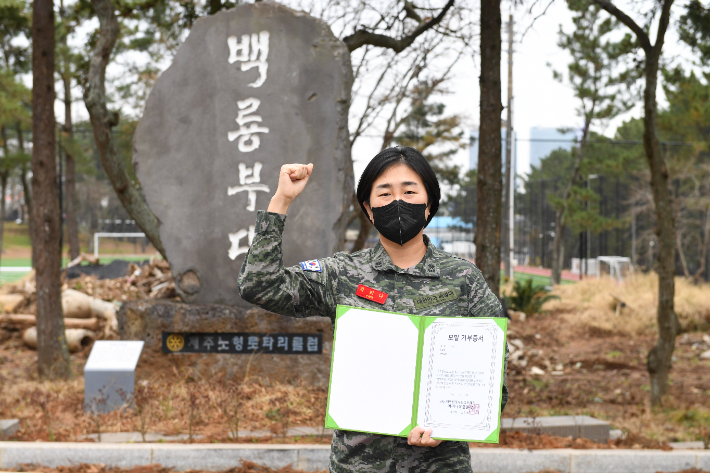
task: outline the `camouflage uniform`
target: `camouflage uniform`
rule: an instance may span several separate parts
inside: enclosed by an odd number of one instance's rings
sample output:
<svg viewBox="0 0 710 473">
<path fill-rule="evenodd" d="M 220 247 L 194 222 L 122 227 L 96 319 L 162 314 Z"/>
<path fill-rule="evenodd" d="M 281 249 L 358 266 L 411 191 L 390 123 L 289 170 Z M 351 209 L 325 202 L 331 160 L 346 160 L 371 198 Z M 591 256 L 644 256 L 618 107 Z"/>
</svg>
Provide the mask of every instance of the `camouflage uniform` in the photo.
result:
<svg viewBox="0 0 710 473">
<path fill-rule="evenodd" d="M 334 320 L 337 304 L 421 315 L 454 316 L 477 316 L 496 317 L 502 315 L 499 301 L 489 289 L 479 270 L 470 262 L 436 249 L 425 235 L 427 250 L 423 260 L 413 268 L 402 269 L 395 266 L 382 245 L 378 243 L 374 248 L 352 253 L 337 253 L 331 257 L 318 260 L 322 271 L 304 271 L 300 266 L 285 268 L 282 262 L 282 236 L 287 216 L 274 213 L 258 211 L 254 239 L 242 266 L 238 281 L 241 298 L 270 311 L 292 317 L 325 316 Z M 408 446 L 407 438 L 336 430 L 331 447 L 330 471 L 335 473 L 348 472 L 368 473 L 431 472 L 471 472 L 471 461 L 469 448 L 466 442 L 443 441 L 438 447 Z M 426 295 L 442 293 L 450 289 L 457 291 L 458 298 L 416 310 L 413 299 Z M 388 297 L 384 305 L 356 296 L 356 289 L 359 284 L 387 293 Z M 502 406 L 507 402 L 508 392 L 504 382 Z"/>
</svg>

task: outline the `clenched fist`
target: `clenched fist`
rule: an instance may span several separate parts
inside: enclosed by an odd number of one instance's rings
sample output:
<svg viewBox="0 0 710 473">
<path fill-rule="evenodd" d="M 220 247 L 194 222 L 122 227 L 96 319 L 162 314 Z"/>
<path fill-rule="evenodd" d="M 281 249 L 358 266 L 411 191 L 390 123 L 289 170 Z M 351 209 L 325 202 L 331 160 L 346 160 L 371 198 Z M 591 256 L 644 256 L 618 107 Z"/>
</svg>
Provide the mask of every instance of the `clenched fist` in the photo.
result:
<svg viewBox="0 0 710 473">
<path fill-rule="evenodd" d="M 313 170 L 313 164 L 286 164 L 281 167 L 279 177 L 278 187 L 271 201 L 267 210 L 275 213 L 286 214 L 290 204 L 303 190 Z"/>
</svg>

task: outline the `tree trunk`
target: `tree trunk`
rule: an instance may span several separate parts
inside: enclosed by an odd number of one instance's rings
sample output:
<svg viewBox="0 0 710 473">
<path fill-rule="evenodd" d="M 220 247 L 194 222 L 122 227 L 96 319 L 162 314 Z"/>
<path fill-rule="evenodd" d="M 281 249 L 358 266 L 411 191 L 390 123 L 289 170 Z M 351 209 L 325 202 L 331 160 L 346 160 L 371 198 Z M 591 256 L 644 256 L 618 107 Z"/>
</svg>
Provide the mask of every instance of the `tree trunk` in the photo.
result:
<svg viewBox="0 0 710 473">
<path fill-rule="evenodd" d="M 3 158 L 4 162 L 2 168 L 0 171 L 0 189 L 2 200 L 0 203 L 0 262 L 1 264 L 4 231 L 5 211 L 6 210 L 5 199 L 9 170 L 7 166 L 7 162 L 9 155 L 9 147 L 7 141 L 7 135 L 5 126 L 3 124 L 0 128 L 0 137 L 2 140 L 2 146 L 4 155 Z"/>
<path fill-rule="evenodd" d="M 26 209 L 27 221 L 29 230 L 30 238 L 32 235 L 32 221 L 30 217 L 32 213 L 32 207 L 31 190 L 29 182 L 27 179 L 27 167 L 26 163 L 22 163 L 20 171 L 20 178 L 21 184 L 23 188 L 23 199 Z"/>
<path fill-rule="evenodd" d="M 358 216 L 360 227 L 358 234 L 353 246 L 352 252 L 362 250 L 365 246 L 366 240 L 370 232 L 373 227 L 373 225 L 364 212 L 360 211 Z"/>
<path fill-rule="evenodd" d="M 561 284 L 561 275 L 563 260 L 563 249 L 564 233 L 566 225 L 566 216 L 568 209 L 568 203 L 574 183 L 579 177 L 590 125 L 591 121 L 587 118 L 584 125 L 583 131 L 573 169 L 572 173 L 566 187 L 563 199 L 563 208 L 556 212 L 555 229 L 555 235 L 553 243 L 552 265 L 551 284 Z"/>
<path fill-rule="evenodd" d="M 65 154 L 65 165 L 66 214 L 67 234 L 69 245 L 70 261 L 76 258 L 80 255 L 80 250 L 76 212 L 77 203 L 76 198 L 76 174 L 74 157 L 69 146 L 64 148 Z M 65 56 L 62 60 L 62 69 L 61 74 L 64 90 L 64 99 L 65 117 L 63 130 L 65 139 L 72 144 L 73 136 L 72 109 L 71 76 L 71 61 L 67 45 L 68 34 L 66 31 L 61 37 L 61 42 L 65 51 Z M 63 0 L 61 0 L 59 12 L 61 22 L 65 22 L 65 12 Z"/>
<path fill-rule="evenodd" d="M 684 277 L 689 279 L 691 277 L 687 262 L 682 245 L 682 233 L 679 227 L 675 233 L 675 243 Z"/>
<path fill-rule="evenodd" d="M 564 208 L 556 211 L 555 226 L 555 236 L 553 242 L 552 263 L 551 284 L 556 285 L 561 283 L 561 274 L 563 263 L 563 248 L 564 234 L 566 227 L 565 217 L 567 209 L 565 204 Z"/>
<path fill-rule="evenodd" d="M 68 378 L 72 375 L 68 348 L 66 343 L 61 301 L 60 260 L 60 212 L 58 198 L 56 155 L 56 125 L 54 113 L 55 31 L 54 23 L 53 0 L 35 0 L 32 17 L 32 67 L 33 75 L 32 98 L 32 123 L 33 137 L 32 160 L 32 179 L 33 201 L 31 217 L 32 221 L 32 250 L 36 276 L 36 307 L 38 342 L 38 370 L 40 379 Z"/>
<path fill-rule="evenodd" d="M 4 229 L 4 225 L 6 213 L 5 197 L 7 188 L 8 175 L 7 171 L 4 170 L 2 174 L 0 174 L 0 191 L 2 194 L 2 201 L 0 204 L 0 262 L 1 264 L 2 253 L 2 249 Z"/>
<path fill-rule="evenodd" d="M 357 237 L 352 247 L 351 253 L 364 249 L 367 238 L 373 226 L 367 216 L 360 207 L 356 193 L 353 193 L 353 198 L 352 196 L 354 210 L 360 226 Z"/>
<path fill-rule="evenodd" d="M 639 45 L 645 52 L 644 125 L 643 140 L 644 148 L 651 175 L 651 187 L 656 211 L 658 246 L 657 272 L 659 277 L 659 290 L 657 312 L 657 318 L 659 337 L 655 346 L 650 350 L 647 360 L 647 367 L 651 380 L 650 398 L 652 407 L 660 405 L 662 396 L 668 392 L 668 379 L 676 337 L 680 330 L 680 324 L 674 311 L 675 237 L 675 226 L 672 201 L 669 189 L 669 174 L 657 135 L 657 103 L 656 98 L 659 63 L 666 32 L 670 21 L 670 10 L 674 0 L 663 0 L 661 10 L 655 44 L 651 44 L 650 39 L 646 31 L 608 0 L 594 0 L 597 4 L 624 24 L 636 35 Z"/>
<path fill-rule="evenodd" d="M 118 153 L 110 130 L 115 121 L 107 109 L 105 90 L 105 74 L 107 65 L 119 34 L 119 26 L 110 0 L 92 0 L 92 4 L 99 20 L 99 36 L 91 57 L 84 99 L 93 129 L 95 141 L 103 167 L 121 203 L 156 249 L 167 259 L 160 237 L 159 229 L 160 223 L 150 209 L 140 193 L 131 182 L 122 160 Z"/>
<path fill-rule="evenodd" d="M 23 198 L 28 209 L 28 213 L 31 213 L 32 199 L 31 193 L 31 189 L 27 180 L 26 171 L 26 164 L 23 160 L 21 168 L 20 178 L 23 188 Z M 20 122 L 17 122 L 16 127 L 17 136 L 18 142 L 18 147 L 21 154 L 25 155 L 24 138 L 24 133 Z"/>
<path fill-rule="evenodd" d="M 693 277 L 694 283 L 698 284 L 702 275 L 706 268 L 707 256 L 707 251 L 710 244 L 710 205 L 706 206 L 704 228 L 701 251 L 700 265 L 697 270 Z"/>
<path fill-rule="evenodd" d="M 480 112 L 480 125 L 477 194 L 477 218 L 474 242 L 476 246 L 476 263 L 493 293 L 499 295 L 501 253 L 501 218 L 502 180 L 501 157 L 501 114 L 502 110 L 500 70 L 501 54 L 501 23 L 500 0 L 481 0 L 481 35 Z"/>
<path fill-rule="evenodd" d="M 656 210 L 658 246 L 657 271 L 659 278 L 659 294 L 657 312 L 657 321 L 659 329 L 659 337 L 655 346 L 650 350 L 647 361 L 647 366 L 651 379 L 651 404 L 655 406 L 660 405 L 662 396 L 667 393 L 669 374 L 676 336 L 680 331 L 680 325 L 674 310 L 675 239 L 675 227 L 672 202 L 669 190 L 669 174 L 657 135 L 657 107 L 656 94 L 660 52 L 660 48 L 654 47 L 651 51 L 647 51 L 645 76 L 646 84 L 644 95 L 644 128 L 643 139 L 645 152 L 651 173 L 651 186 Z M 657 45 L 663 43 L 663 35 L 657 41 Z"/>
<path fill-rule="evenodd" d="M 20 168 L 20 179 L 23 190 L 23 200 L 27 210 L 26 215 L 28 216 L 26 220 L 27 221 L 31 244 L 32 244 L 32 217 L 31 219 L 32 211 L 32 193 L 30 185 L 27 179 L 27 164 L 23 161 Z M 16 126 L 18 143 L 18 147 L 23 156 L 25 152 L 24 143 L 24 139 L 22 127 L 19 121 Z M 32 266 L 34 269 L 34 260 L 32 256 Z M 23 211 L 23 216 L 25 215 Z"/>
<path fill-rule="evenodd" d="M 69 244 L 70 260 L 77 258 L 80 254 L 80 250 L 76 212 L 77 203 L 76 198 L 76 181 L 75 160 L 70 150 L 65 149 L 65 179 L 66 201 L 66 213 L 67 233 Z M 68 73 L 66 61 L 63 77 L 64 91 L 65 119 L 64 128 L 65 138 L 71 143 L 73 136 L 73 128 L 71 112 L 72 103 L 71 90 L 71 79 Z"/>
</svg>

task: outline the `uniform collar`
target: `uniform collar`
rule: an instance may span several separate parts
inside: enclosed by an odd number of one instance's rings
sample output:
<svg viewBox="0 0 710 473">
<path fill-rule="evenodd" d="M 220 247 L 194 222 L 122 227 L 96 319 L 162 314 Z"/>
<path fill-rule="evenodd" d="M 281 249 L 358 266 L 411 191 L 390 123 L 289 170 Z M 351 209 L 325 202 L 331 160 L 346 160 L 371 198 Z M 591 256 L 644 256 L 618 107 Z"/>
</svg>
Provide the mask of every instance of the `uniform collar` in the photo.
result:
<svg viewBox="0 0 710 473">
<path fill-rule="evenodd" d="M 413 268 L 405 269 L 400 268 L 394 265 L 390 257 L 379 241 L 372 250 L 370 264 L 373 269 L 380 272 L 388 272 L 390 271 L 402 274 L 408 274 L 417 276 L 432 277 L 439 277 L 440 273 L 434 246 L 428 237 L 424 234 L 423 238 L 427 248 L 426 252 L 422 260 Z"/>
</svg>

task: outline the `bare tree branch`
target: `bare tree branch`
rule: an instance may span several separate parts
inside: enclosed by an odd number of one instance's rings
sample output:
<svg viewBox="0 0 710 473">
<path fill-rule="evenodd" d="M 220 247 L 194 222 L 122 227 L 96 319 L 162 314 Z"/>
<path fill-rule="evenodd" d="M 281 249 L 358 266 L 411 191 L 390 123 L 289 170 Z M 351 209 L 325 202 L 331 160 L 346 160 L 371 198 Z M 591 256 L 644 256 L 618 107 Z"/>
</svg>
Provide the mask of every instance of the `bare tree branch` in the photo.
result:
<svg viewBox="0 0 710 473">
<path fill-rule="evenodd" d="M 653 47 L 653 51 L 656 56 L 660 56 L 664 42 L 666 32 L 669 24 L 670 16 L 670 11 L 673 1 L 665 1 L 663 4 L 660 18 L 659 22 L 657 38 L 656 42 Z"/>
<path fill-rule="evenodd" d="M 640 45 L 645 52 L 649 54 L 652 52 L 653 47 L 651 44 L 648 34 L 631 18 L 627 14 L 620 10 L 608 0 L 592 0 L 603 9 L 616 18 L 634 32 L 638 40 Z M 664 12 L 666 11 L 666 7 L 664 4 Z M 668 19 L 666 19 L 666 28 L 667 26 Z M 670 5 L 668 5 L 668 12 L 670 9 Z M 660 30 L 661 25 L 659 25 Z"/>
<path fill-rule="evenodd" d="M 117 116 L 108 111 L 105 88 L 106 68 L 119 35 L 119 24 L 114 12 L 115 8 L 110 0 L 92 0 L 92 4 L 99 20 L 99 36 L 90 60 L 89 70 L 84 97 L 85 104 L 90 116 L 96 144 L 104 170 L 109 178 L 116 193 L 125 208 L 157 250 L 167 259 L 159 234 L 159 222 L 148 206 L 143 197 L 133 184 L 118 153 L 115 142 L 111 134 L 111 127 L 117 123 Z"/>
<path fill-rule="evenodd" d="M 411 33 L 399 39 L 396 39 L 386 35 L 371 32 L 361 29 L 343 39 L 349 50 L 351 52 L 365 45 L 371 45 L 391 49 L 398 53 L 410 46 L 416 38 L 442 21 L 445 15 L 454 4 L 454 0 L 449 0 L 437 16 L 427 22 L 421 24 Z"/>
<path fill-rule="evenodd" d="M 521 38 L 525 36 L 529 30 L 531 30 L 538 19 L 545 15 L 548 10 L 555 0 L 550 0 L 546 7 L 544 9 L 542 13 L 533 18 L 531 22 L 522 34 Z M 538 3 L 536 1 L 530 8 L 530 12 L 532 13 L 533 6 Z"/>
</svg>

